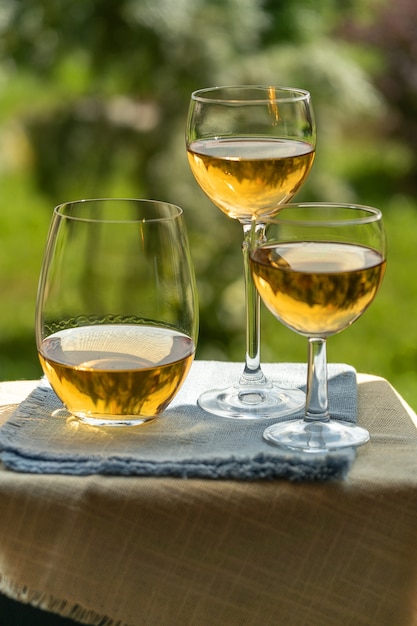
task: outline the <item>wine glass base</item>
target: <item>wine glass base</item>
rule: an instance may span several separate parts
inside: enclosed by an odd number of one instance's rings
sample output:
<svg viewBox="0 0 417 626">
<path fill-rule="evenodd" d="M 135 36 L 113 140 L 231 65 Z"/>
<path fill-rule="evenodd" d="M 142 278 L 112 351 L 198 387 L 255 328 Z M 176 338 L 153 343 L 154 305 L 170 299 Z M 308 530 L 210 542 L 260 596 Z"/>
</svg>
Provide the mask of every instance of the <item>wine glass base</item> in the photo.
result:
<svg viewBox="0 0 417 626">
<path fill-rule="evenodd" d="M 150 423 L 155 418 L 134 416 L 122 416 L 111 418 L 101 418 L 76 415 L 75 417 L 81 422 L 90 426 L 101 427 L 110 427 L 114 428 L 127 427 L 135 427 Z"/>
<path fill-rule="evenodd" d="M 91 416 L 90 414 L 71 412 L 70 413 L 65 406 L 52 412 L 52 416 L 60 418 L 65 418 L 68 420 L 80 422 L 89 426 L 98 427 L 135 427 L 152 422 L 157 416 L 140 416 L 136 415 L 116 416 Z"/>
<path fill-rule="evenodd" d="M 306 396 L 304 392 L 298 389 L 283 388 L 268 381 L 268 384 L 252 385 L 237 384 L 224 389 L 216 389 L 205 392 L 199 398 L 197 404 L 204 410 L 212 414 L 227 418 L 245 420 L 259 420 L 283 417 L 297 412 L 305 407 Z"/>
<path fill-rule="evenodd" d="M 289 422 L 284 422 L 273 424 L 264 431 L 263 437 L 268 442 L 283 448 L 310 453 L 320 453 L 332 451 L 348 447 L 355 447 L 363 444 L 369 441 L 370 437 L 367 430 L 351 423 L 332 420 L 326 422 L 299 420 Z"/>
</svg>

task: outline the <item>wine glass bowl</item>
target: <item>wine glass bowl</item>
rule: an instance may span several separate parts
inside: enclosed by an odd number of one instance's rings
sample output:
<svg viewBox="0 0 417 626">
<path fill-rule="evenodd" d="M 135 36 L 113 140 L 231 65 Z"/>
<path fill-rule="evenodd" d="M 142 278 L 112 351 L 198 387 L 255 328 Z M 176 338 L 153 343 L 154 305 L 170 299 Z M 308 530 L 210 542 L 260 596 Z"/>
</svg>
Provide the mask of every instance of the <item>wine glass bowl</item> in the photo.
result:
<svg viewBox="0 0 417 626">
<path fill-rule="evenodd" d="M 199 397 L 199 405 L 207 411 L 226 417 L 242 419 L 262 419 L 270 417 L 278 412 L 282 415 L 292 413 L 304 404 L 304 394 L 299 390 L 284 389 L 264 376 L 260 364 L 259 296 L 253 286 L 248 261 L 249 240 L 252 222 L 276 214 L 282 204 L 291 200 L 306 179 L 314 161 L 316 133 L 310 95 L 306 90 L 271 86 L 232 86 L 202 89 L 192 93 L 186 129 L 186 143 L 189 165 L 198 184 L 214 204 L 230 218 L 238 220 L 243 226 L 243 255 L 246 298 L 246 353 L 244 370 L 237 384 L 223 390 L 211 390 Z"/>
<path fill-rule="evenodd" d="M 55 208 L 50 226 L 39 283 L 36 310 L 36 337 L 39 358 L 44 372 L 52 387 L 69 412 L 88 424 L 109 426 L 138 425 L 152 420 L 163 411 L 175 396 L 185 379 L 194 357 L 198 330 L 198 311 L 194 272 L 181 208 L 170 204 L 156 201 L 126 199 L 98 199 L 63 204 Z"/>
<path fill-rule="evenodd" d="M 305 419 L 274 424 L 265 430 L 264 437 L 271 443 L 310 452 L 319 452 L 358 445 L 369 440 L 369 433 L 361 427 L 331 419 L 328 405 L 326 343 L 328 337 L 342 331 L 355 322 L 365 311 L 374 299 L 382 282 L 386 265 L 386 248 L 382 214 L 378 209 L 357 205 L 306 203 L 284 206 L 278 216 L 263 221 L 263 237 L 259 238 L 254 227 L 250 256 L 250 265 L 255 285 L 265 305 L 279 321 L 300 335 L 308 337 L 309 347 Z"/>
<path fill-rule="evenodd" d="M 315 128 L 309 93 L 303 90 L 278 87 L 235 86 L 200 90 L 192 94 L 187 131 L 187 150 L 190 167 L 197 182 L 214 204 L 230 217 L 244 223 L 250 222 L 252 218 L 276 213 L 278 205 L 288 202 L 296 193 L 307 177 L 313 163 L 315 151 Z"/>
</svg>

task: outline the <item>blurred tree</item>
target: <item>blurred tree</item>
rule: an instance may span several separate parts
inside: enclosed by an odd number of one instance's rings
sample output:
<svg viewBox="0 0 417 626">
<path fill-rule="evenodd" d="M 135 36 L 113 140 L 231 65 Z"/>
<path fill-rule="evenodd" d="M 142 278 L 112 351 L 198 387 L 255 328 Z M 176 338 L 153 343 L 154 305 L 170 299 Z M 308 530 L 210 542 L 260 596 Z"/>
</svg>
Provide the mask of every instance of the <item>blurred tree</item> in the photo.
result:
<svg viewBox="0 0 417 626">
<path fill-rule="evenodd" d="M 355 177 L 361 165 L 346 168 L 347 156 L 352 160 L 354 142 L 384 114 L 383 102 L 358 59 L 357 46 L 333 36 L 349 16 L 362 18 L 373 0 L 346 0 L 341 8 L 339 0 L 297 0 L 177 0 L 92 0 L 88 2 L 61 0 L 0 0 L 0 87 L 3 93 L 0 108 L 0 176 L 11 178 L 11 171 L 21 171 L 26 202 L 37 208 L 44 204 L 47 219 L 54 204 L 82 197 L 115 196 L 151 197 L 175 202 L 185 208 L 199 287 L 201 310 L 200 358 L 243 359 L 245 326 L 242 270 L 240 254 L 241 228 L 214 207 L 195 184 L 187 164 L 183 137 L 190 92 L 196 88 L 218 84 L 260 83 L 298 85 L 311 90 L 318 121 L 319 142 L 315 168 L 298 198 L 350 200 L 356 198 Z M 26 282 L 38 271 L 37 264 L 32 262 Z M 39 232 L 48 221 L 37 222 Z M 33 288 L 26 297 L 34 299 Z M 41 254 L 39 245 L 32 254 Z"/>
<path fill-rule="evenodd" d="M 397 1 L 374 2 L 373 21 L 358 22 L 352 19 L 344 23 L 340 31 L 347 40 L 359 42 L 377 51 L 379 62 L 373 73 L 373 81 L 386 102 L 386 114 L 379 132 L 392 140 L 391 145 L 402 145 L 402 168 L 395 167 L 387 172 L 389 180 L 406 193 L 416 194 L 417 188 L 417 159 L 415 149 L 417 138 L 417 5 L 413 0 L 395 0 Z"/>
</svg>

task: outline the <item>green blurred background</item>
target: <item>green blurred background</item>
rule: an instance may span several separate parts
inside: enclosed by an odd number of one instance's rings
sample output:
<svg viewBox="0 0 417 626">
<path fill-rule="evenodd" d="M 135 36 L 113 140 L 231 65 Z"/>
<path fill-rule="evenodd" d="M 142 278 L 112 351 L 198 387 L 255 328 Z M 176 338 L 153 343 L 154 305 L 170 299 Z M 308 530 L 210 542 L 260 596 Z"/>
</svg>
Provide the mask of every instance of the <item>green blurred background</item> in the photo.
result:
<svg viewBox="0 0 417 626">
<path fill-rule="evenodd" d="M 417 49 L 414 33 L 417 16 L 416 0 L 174 0 L 0 0 L 0 352 L 0 379 L 37 378 L 41 373 L 35 349 L 34 316 L 37 282 L 52 208 L 58 203 L 88 197 L 130 196 L 169 200 L 184 207 L 199 287 L 201 322 L 197 358 L 243 361 L 245 346 L 244 290 L 241 251 L 242 227 L 217 210 L 198 188 L 188 168 L 184 143 L 184 129 L 191 90 L 220 84 L 263 83 L 307 88 L 311 91 L 318 125 L 317 157 L 310 178 L 295 199 L 356 202 L 378 206 L 384 212 L 389 246 L 389 261 L 385 281 L 373 305 L 353 327 L 328 341 L 329 361 L 344 361 L 363 371 L 387 377 L 413 406 L 417 408 L 417 284 L 414 254 L 417 241 Z M 262 361 L 297 361 L 306 359 L 306 342 L 276 322 L 264 309 L 262 313 Z"/>
</svg>

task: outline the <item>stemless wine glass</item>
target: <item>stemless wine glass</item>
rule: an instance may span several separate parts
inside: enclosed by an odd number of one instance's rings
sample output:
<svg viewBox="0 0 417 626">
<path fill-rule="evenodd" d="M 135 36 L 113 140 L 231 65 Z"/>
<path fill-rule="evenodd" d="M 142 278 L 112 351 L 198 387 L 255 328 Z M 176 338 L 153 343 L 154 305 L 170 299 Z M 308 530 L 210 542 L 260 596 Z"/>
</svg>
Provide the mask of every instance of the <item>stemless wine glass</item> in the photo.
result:
<svg viewBox="0 0 417 626">
<path fill-rule="evenodd" d="M 328 406 L 326 341 L 327 337 L 342 331 L 360 317 L 373 300 L 382 282 L 386 265 L 386 245 L 382 214 L 378 209 L 359 205 L 306 203 L 285 206 L 277 217 L 266 220 L 263 240 L 258 239 L 254 227 L 250 257 L 250 263 L 255 285 L 264 303 L 277 319 L 299 334 L 308 337 L 308 367 L 305 418 L 276 423 L 264 430 L 264 438 L 269 442 L 292 449 L 298 449 L 308 452 L 320 452 L 363 444 L 370 439 L 368 431 L 354 424 L 331 419 Z"/>
<path fill-rule="evenodd" d="M 316 134 L 314 118 L 309 94 L 306 90 L 268 86 L 233 86 L 202 89 L 192 93 L 186 130 L 186 145 L 190 167 L 197 182 L 212 202 L 229 217 L 238 220 L 243 226 L 243 252 L 246 298 L 246 356 L 244 369 L 239 381 L 230 388 L 209 391 L 199 396 L 199 405 L 207 411 L 224 417 L 256 419 L 289 414 L 302 407 L 305 401 L 305 394 L 297 389 L 284 389 L 264 376 L 260 364 L 260 301 L 251 278 L 248 260 L 248 250 L 252 219 L 256 218 L 258 230 L 262 231 L 262 219 L 277 212 L 281 204 L 290 201 L 307 177 L 314 159 Z"/>
<path fill-rule="evenodd" d="M 186 377 L 194 358 L 198 328 L 198 311 L 195 280 L 182 209 L 172 204 L 157 201 L 128 199 L 93 199 L 62 204 L 54 209 L 39 282 L 36 310 L 36 340 L 41 365 L 52 387 L 69 412 L 88 424 L 110 426 L 137 425 L 150 421 L 163 411 L 176 394 Z"/>
</svg>

